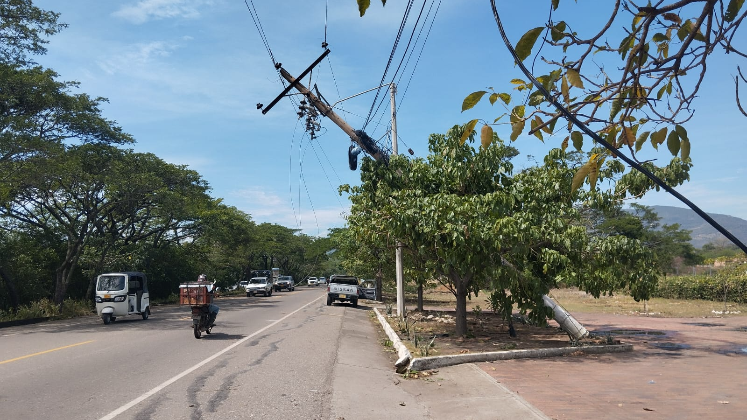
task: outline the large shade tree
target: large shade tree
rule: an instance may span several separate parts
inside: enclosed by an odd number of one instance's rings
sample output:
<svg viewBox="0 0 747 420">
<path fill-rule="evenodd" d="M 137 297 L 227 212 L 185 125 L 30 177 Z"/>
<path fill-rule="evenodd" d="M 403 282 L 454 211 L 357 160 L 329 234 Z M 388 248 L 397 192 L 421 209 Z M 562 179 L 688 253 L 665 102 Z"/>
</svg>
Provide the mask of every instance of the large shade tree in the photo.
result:
<svg viewBox="0 0 747 420">
<path fill-rule="evenodd" d="M 456 334 L 467 335 L 466 300 L 485 288 L 497 292 L 507 318 L 515 305 L 541 323 L 550 312 L 543 305 L 542 296 L 560 281 L 572 279 L 594 295 L 627 287 L 636 298 L 647 298 L 656 282 L 654 268 L 640 243 L 626 238 L 593 238 L 588 235 L 574 206 L 578 199 L 597 207 L 610 206 L 610 195 L 594 192 L 570 192 L 574 169 L 566 164 L 562 150 L 557 149 L 546 158 L 544 166 L 530 169 L 514 176 L 510 160 L 518 152 L 496 137 L 479 152 L 468 142 L 460 142 L 464 127 L 455 127 L 445 135 L 432 135 L 429 140 L 430 153 L 427 159 L 409 160 L 401 156 L 393 158 L 388 166 L 366 159 L 362 167 L 362 185 L 348 188 L 353 204 L 348 222 L 357 239 L 364 244 L 379 241 L 381 237 L 396 238 L 404 244 L 408 253 L 434 278 L 439 279 L 456 296 Z"/>
</svg>

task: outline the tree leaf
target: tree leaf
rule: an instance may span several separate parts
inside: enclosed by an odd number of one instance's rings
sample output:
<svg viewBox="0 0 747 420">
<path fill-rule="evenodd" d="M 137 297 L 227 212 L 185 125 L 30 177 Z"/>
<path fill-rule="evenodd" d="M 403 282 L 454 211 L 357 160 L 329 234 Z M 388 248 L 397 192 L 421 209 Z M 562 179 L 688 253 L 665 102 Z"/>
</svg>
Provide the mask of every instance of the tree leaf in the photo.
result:
<svg viewBox="0 0 747 420">
<path fill-rule="evenodd" d="M 589 178 L 590 190 L 594 190 L 596 185 L 596 182 L 598 177 L 599 169 L 599 164 L 602 162 L 588 162 L 592 165 L 590 165 L 590 169 L 588 177 Z"/>
<path fill-rule="evenodd" d="M 466 124 L 464 130 L 460 139 L 460 145 L 463 145 L 467 139 L 472 133 L 478 121 L 477 119 L 473 119 Z"/>
<path fill-rule="evenodd" d="M 561 93 L 566 104 L 570 103 L 569 89 L 569 85 L 567 79 L 568 78 L 564 75 L 562 78 L 561 85 Z"/>
<path fill-rule="evenodd" d="M 586 178 L 589 174 L 592 166 L 590 161 L 588 162 L 582 166 L 581 166 L 574 176 L 572 182 L 572 192 L 575 192 L 583 183 Z"/>
<path fill-rule="evenodd" d="M 512 132 L 510 137 L 511 141 L 515 141 L 522 132 L 523 131 L 525 126 L 525 121 L 523 120 L 519 120 L 521 121 L 511 123 L 512 128 Z"/>
<path fill-rule="evenodd" d="M 487 149 L 489 147 L 493 140 L 493 128 L 486 124 L 482 126 L 481 133 L 481 146 L 483 149 Z"/>
<path fill-rule="evenodd" d="M 623 99 L 620 97 L 618 97 L 613 100 L 610 113 L 610 119 L 614 119 L 615 116 L 621 111 L 622 107 Z"/>
<path fill-rule="evenodd" d="M 511 96 L 509 94 L 505 93 L 499 93 L 499 98 L 507 105 L 509 104 L 511 100 Z"/>
<path fill-rule="evenodd" d="M 675 130 L 680 138 L 683 140 L 689 140 L 688 135 L 686 130 L 683 126 L 679 125 L 675 125 Z"/>
<path fill-rule="evenodd" d="M 681 143 L 681 148 L 680 146 L 681 152 L 681 160 L 685 160 L 689 159 L 690 153 L 690 143 L 688 139 L 683 139 Z"/>
<path fill-rule="evenodd" d="M 557 10 L 557 9 L 559 5 L 559 0 L 552 0 L 552 4 L 553 10 Z"/>
<path fill-rule="evenodd" d="M 541 90 L 535 90 L 529 97 L 528 105 L 533 106 L 537 106 L 543 102 L 544 102 L 546 98 L 545 97 Z"/>
<path fill-rule="evenodd" d="M 573 86 L 582 89 L 584 88 L 583 82 L 578 72 L 574 69 L 569 68 L 566 73 L 568 80 L 572 87 Z"/>
<path fill-rule="evenodd" d="M 658 150 L 658 146 L 664 142 L 665 141 L 668 129 L 665 127 L 653 133 L 650 135 L 652 146 L 657 150 Z"/>
<path fill-rule="evenodd" d="M 672 130 L 669 134 L 667 138 L 667 146 L 669 150 L 673 156 L 679 155 L 681 142 L 676 130 Z"/>
<path fill-rule="evenodd" d="M 666 20 L 668 20 L 675 23 L 679 25 L 682 22 L 680 17 L 675 13 L 668 12 L 670 13 L 665 13 L 661 16 Z"/>
<path fill-rule="evenodd" d="M 528 31 L 524 34 L 516 45 L 515 49 L 518 57 L 520 61 L 524 61 L 531 53 L 533 47 L 544 28 L 542 27 L 538 27 Z"/>
<path fill-rule="evenodd" d="M 492 106 L 498 100 L 499 96 L 499 94 L 498 93 L 494 93 L 489 96 L 489 100 Z"/>
<path fill-rule="evenodd" d="M 744 0 L 731 0 L 728 6 L 723 19 L 727 22 L 731 22 L 735 19 L 744 3 Z"/>
<path fill-rule="evenodd" d="M 651 132 L 647 131 L 642 133 L 638 136 L 638 137 L 635 144 L 635 151 L 637 152 L 641 150 L 642 146 L 648 138 Z"/>
<path fill-rule="evenodd" d="M 570 136 L 573 143 L 574 147 L 577 151 L 581 151 L 583 146 L 583 136 L 581 132 L 577 131 L 573 131 Z"/>
<path fill-rule="evenodd" d="M 370 4 L 370 0 L 357 0 L 358 5 L 360 14 L 360 17 L 363 17 L 367 9 L 369 8 Z"/>
<path fill-rule="evenodd" d="M 551 36 L 553 41 L 556 42 L 560 40 L 565 36 L 564 32 L 566 28 L 566 22 L 562 21 L 555 25 L 551 31 Z"/>
<path fill-rule="evenodd" d="M 686 20 L 680 27 L 677 32 L 678 40 L 683 41 L 689 35 L 692 29 L 692 24 L 690 20 Z"/>
<path fill-rule="evenodd" d="M 630 127 L 624 127 L 621 131 L 618 144 L 620 146 L 624 144 L 631 147 L 636 143 L 635 135 L 633 131 Z"/>
<path fill-rule="evenodd" d="M 562 141 L 561 145 L 561 149 L 564 151 L 566 150 L 569 144 L 569 138 L 568 136 Z"/>
<path fill-rule="evenodd" d="M 671 40 L 665 35 L 660 33 L 656 33 L 652 38 L 653 42 L 661 42 L 667 41 Z"/>
<path fill-rule="evenodd" d="M 462 105 L 462 113 L 466 110 L 470 109 L 476 105 L 488 91 L 478 91 L 472 93 L 465 98 Z"/>
<path fill-rule="evenodd" d="M 544 141 L 541 130 L 538 130 L 534 131 L 538 126 L 542 125 L 542 120 L 537 116 L 535 114 L 535 118 L 531 121 L 531 126 L 530 124 L 531 130 L 535 132 L 534 133 L 535 136 L 539 139 L 544 142 Z"/>
</svg>

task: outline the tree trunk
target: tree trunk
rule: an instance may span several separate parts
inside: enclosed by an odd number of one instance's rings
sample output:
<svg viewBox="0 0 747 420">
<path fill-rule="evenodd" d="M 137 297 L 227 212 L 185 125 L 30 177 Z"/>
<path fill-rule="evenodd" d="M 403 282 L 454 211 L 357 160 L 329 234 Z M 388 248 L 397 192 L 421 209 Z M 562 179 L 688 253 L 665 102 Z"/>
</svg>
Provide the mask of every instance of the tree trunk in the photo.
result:
<svg viewBox="0 0 747 420">
<path fill-rule="evenodd" d="M 20 300 L 13 280 L 0 266 L 0 279 L 2 279 L 5 284 L 8 295 L 10 299 L 10 303 L 13 310 L 17 310 L 20 304 Z"/>
<path fill-rule="evenodd" d="M 421 282 L 419 285 L 418 283 L 417 296 L 417 307 L 418 311 L 423 311 L 423 285 Z"/>
<path fill-rule="evenodd" d="M 382 289 L 382 270 L 380 266 L 375 276 L 376 280 L 376 300 L 380 302 L 383 302 Z"/>
<path fill-rule="evenodd" d="M 466 307 L 467 295 L 467 281 L 455 276 L 452 279 L 452 284 L 454 284 L 457 293 L 456 296 L 456 312 L 455 316 L 456 328 L 456 335 L 459 337 L 465 337 L 467 334 L 467 311 Z"/>
</svg>

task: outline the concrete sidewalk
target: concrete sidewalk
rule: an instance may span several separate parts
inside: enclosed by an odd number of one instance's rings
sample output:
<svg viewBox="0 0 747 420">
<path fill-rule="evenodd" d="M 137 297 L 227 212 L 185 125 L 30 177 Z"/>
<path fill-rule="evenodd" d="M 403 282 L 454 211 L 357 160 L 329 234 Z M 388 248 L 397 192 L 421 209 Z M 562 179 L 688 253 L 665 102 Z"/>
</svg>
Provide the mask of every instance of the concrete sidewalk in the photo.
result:
<svg viewBox="0 0 747 420">
<path fill-rule="evenodd" d="M 466 364 L 441 368 L 432 377 L 416 379 L 407 379 L 393 370 L 397 354 L 382 345 L 382 340 L 386 338 L 369 308 L 362 306 L 357 309 L 345 306 L 341 335 L 332 383 L 331 419 L 451 419 L 549 419 L 539 410 L 492 378 L 483 370 L 472 364 Z"/>
</svg>

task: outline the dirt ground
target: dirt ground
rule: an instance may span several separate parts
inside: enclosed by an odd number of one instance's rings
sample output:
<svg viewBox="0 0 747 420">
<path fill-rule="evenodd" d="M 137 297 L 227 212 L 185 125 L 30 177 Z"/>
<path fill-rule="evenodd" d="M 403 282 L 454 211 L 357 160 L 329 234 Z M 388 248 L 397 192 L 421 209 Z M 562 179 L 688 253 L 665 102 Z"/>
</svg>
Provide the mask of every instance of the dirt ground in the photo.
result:
<svg viewBox="0 0 747 420">
<path fill-rule="evenodd" d="M 387 316 L 390 325 L 414 356 L 418 357 L 524 349 L 566 347 L 571 345 L 570 338 L 553 319 L 544 327 L 525 324 L 515 319 L 513 325 L 517 337 L 510 337 L 508 323 L 490 310 L 484 296 L 474 297 L 468 301 L 467 323 L 469 332 L 467 337 L 457 337 L 455 333 L 455 299 L 447 289 L 439 288 L 425 293 L 423 311 L 412 310 L 416 307 L 413 297 L 406 298 L 407 321 L 399 321 L 396 316 Z M 672 317 L 694 317 L 701 318 L 721 316 L 721 311 L 729 311 L 732 316 L 747 315 L 744 305 L 729 304 L 725 306 L 723 302 L 695 301 L 684 301 L 657 299 L 644 303 L 623 295 L 605 296 L 596 299 L 576 289 L 552 290 L 550 295 L 571 313 L 591 312 L 661 318 Z M 594 334 L 583 340 L 583 344 L 620 344 L 617 335 Z"/>
</svg>

